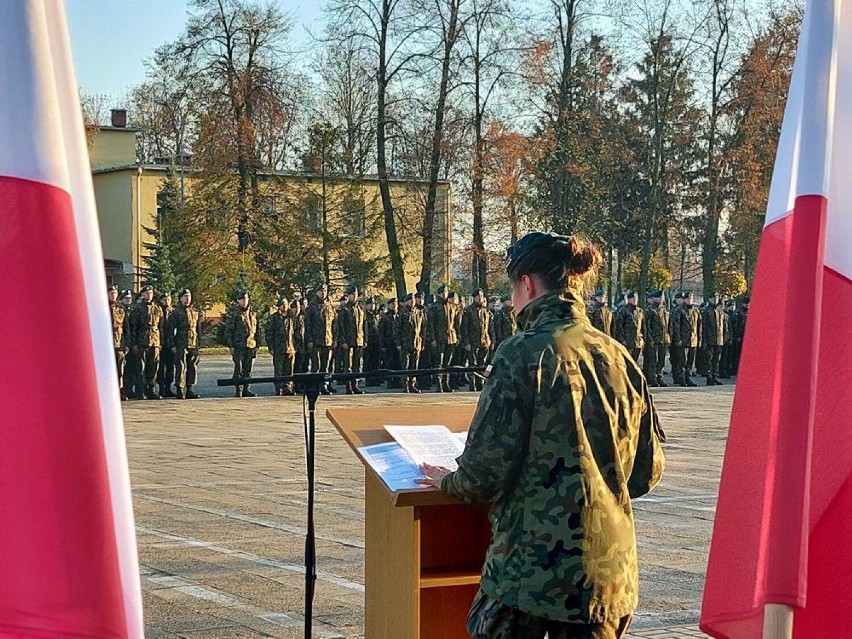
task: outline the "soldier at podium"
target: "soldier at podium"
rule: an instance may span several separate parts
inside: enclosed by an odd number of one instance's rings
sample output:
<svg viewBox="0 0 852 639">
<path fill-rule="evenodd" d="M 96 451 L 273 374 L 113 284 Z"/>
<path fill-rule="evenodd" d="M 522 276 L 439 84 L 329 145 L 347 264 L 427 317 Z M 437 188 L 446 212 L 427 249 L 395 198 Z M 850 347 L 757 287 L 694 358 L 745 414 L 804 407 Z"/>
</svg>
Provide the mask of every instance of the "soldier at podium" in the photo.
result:
<svg viewBox="0 0 852 639">
<path fill-rule="evenodd" d="M 509 247 L 507 268 L 517 315 L 518 333 L 505 341 L 494 355 L 457 472 L 425 465 L 426 483 L 466 502 L 491 502 L 492 534 L 478 591 L 468 615 L 467 630 L 474 639 L 611 639 L 624 636 L 638 602 L 638 564 L 631 500 L 650 491 L 659 481 L 665 464 L 661 444 L 664 438 L 644 376 L 625 347 L 592 327 L 582 300 L 583 283 L 602 261 L 598 249 L 581 239 L 533 231 Z"/>
</svg>

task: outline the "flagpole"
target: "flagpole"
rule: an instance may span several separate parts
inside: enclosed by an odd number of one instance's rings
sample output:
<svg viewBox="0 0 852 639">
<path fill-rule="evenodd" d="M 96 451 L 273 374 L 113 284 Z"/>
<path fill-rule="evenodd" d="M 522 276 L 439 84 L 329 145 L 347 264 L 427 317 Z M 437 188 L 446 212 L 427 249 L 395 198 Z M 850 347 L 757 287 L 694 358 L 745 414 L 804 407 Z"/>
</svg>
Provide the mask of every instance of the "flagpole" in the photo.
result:
<svg viewBox="0 0 852 639">
<path fill-rule="evenodd" d="M 764 610 L 764 622 L 763 639 L 792 639 L 793 621 L 793 608 L 788 606 L 775 604 L 766 604 Z"/>
</svg>

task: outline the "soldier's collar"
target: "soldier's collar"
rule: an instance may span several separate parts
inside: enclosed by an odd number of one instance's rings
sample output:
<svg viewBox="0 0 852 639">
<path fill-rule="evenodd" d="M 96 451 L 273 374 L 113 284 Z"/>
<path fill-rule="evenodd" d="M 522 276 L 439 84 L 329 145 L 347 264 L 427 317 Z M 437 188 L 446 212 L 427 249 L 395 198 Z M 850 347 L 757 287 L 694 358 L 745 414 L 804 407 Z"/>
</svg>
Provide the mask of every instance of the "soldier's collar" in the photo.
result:
<svg viewBox="0 0 852 639">
<path fill-rule="evenodd" d="M 533 301 L 517 314 L 516 321 L 520 331 L 528 328 L 543 315 L 563 318 L 586 319 L 585 305 L 580 295 L 570 289 L 546 294 Z"/>
</svg>

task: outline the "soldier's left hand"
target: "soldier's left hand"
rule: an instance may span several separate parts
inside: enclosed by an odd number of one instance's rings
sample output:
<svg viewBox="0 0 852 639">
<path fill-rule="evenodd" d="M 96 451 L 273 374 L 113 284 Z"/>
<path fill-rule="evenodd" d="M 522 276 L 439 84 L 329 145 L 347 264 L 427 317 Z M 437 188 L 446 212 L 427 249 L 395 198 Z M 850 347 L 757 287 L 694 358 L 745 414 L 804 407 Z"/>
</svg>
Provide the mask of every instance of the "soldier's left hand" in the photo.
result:
<svg viewBox="0 0 852 639">
<path fill-rule="evenodd" d="M 425 463 L 420 466 L 421 471 L 426 477 L 422 479 L 416 479 L 415 483 L 424 486 L 432 486 L 440 489 L 443 479 L 452 472 L 446 468 L 438 466 L 433 466 Z"/>
</svg>

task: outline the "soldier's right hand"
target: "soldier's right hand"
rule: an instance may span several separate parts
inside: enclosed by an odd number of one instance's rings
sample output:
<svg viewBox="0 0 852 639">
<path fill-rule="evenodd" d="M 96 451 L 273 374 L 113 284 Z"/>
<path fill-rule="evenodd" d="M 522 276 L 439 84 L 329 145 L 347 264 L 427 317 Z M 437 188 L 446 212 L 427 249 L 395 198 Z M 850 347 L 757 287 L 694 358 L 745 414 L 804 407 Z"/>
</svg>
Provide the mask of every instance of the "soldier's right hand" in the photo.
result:
<svg viewBox="0 0 852 639">
<path fill-rule="evenodd" d="M 466 344 L 464 348 L 465 348 L 466 351 L 471 351 L 472 349 L 472 348 L 470 344 Z"/>
<path fill-rule="evenodd" d="M 174 353 L 177 353 L 177 348 L 175 347 L 171 347 L 171 351 Z"/>
</svg>

